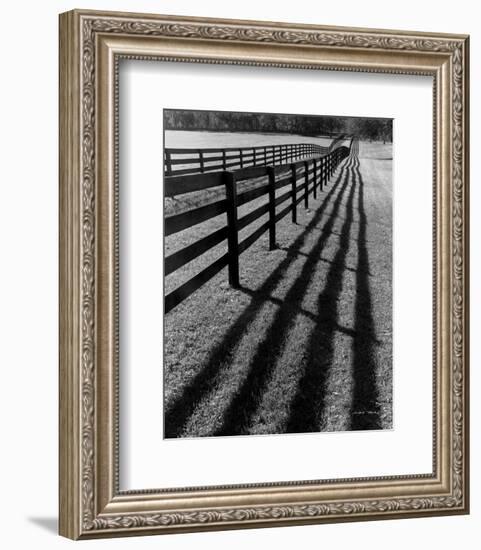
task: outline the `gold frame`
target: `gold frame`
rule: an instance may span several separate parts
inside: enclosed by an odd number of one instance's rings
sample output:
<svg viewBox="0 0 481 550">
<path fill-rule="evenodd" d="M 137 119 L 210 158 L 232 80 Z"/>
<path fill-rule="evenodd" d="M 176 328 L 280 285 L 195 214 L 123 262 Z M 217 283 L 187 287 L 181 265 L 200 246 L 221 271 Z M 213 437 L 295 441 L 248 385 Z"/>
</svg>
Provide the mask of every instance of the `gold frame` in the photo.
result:
<svg viewBox="0 0 481 550">
<path fill-rule="evenodd" d="M 244 21 L 74 10 L 60 15 L 60 524 L 60 534 L 74 539 L 126 535 L 211 530 L 468 513 L 468 55 L 468 36 Z M 117 67 L 120 57 L 128 58 L 275 66 L 283 67 L 432 75 L 434 82 L 434 278 L 434 415 L 433 474 L 379 478 L 323 481 L 158 491 L 118 492 L 117 312 L 116 279 L 118 213 L 116 206 Z"/>
</svg>

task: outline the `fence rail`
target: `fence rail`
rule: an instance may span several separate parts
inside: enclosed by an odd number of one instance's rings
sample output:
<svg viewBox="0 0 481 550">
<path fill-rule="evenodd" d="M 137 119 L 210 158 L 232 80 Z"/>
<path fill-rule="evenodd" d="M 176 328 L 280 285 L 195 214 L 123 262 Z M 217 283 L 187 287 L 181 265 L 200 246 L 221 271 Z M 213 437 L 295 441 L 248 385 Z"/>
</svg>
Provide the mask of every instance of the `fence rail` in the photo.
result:
<svg viewBox="0 0 481 550">
<path fill-rule="evenodd" d="M 169 176 L 177 176 L 220 171 L 241 169 L 249 167 L 286 164 L 304 158 L 324 155 L 329 152 L 329 148 L 310 143 L 297 143 L 293 144 L 272 145 L 252 147 L 196 149 L 192 148 L 165 148 L 164 153 L 164 175 Z"/>
<path fill-rule="evenodd" d="M 227 252 L 207 267 L 176 289 L 165 296 L 165 313 L 170 311 L 218 273 L 224 267 L 228 266 L 229 284 L 235 288 L 239 287 L 239 256 L 259 239 L 265 232 L 269 231 L 269 250 L 276 248 L 276 224 L 291 212 L 293 224 L 297 222 L 297 206 L 302 202 L 308 207 L 311 193 L 316 199 L 318 190 L 322 191 L 340 162 L 349 155 L 350 147 L 340 146 L 326 155 L 289 163 L 285 165 L 273 165 L 186 176 L 170 176 L 164 178 L 166 197 L 222 185 L 225 189 L 225 198 L 166 218 L 164 232 L 166 237 L 225 213 L 227 221 L 226 225 L 165 258 L 164 268 L 165 276 L 172 273 L 224 241 L 227 241 Z M 238 207 L 266 195 L 269 201 L 239 218 Z M 239 192 L 238 181 L 266 176 L 267 182 L 247 191 Z M 239 232 L 266 214 L 269 218 L 239 243 Z M 276 197 L 276 191 L 288 187 L 290 189 Z M 280 212 L 278 207 L 289 202 Z"/>
</svg>

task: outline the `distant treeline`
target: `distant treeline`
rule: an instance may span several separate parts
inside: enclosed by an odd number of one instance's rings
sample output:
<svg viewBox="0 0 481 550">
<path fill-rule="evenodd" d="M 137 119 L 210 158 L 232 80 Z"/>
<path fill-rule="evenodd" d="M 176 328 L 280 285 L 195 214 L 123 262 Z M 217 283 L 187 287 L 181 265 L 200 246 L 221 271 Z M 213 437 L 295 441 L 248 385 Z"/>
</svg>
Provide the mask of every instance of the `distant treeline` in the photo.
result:
<svg viewBox="0 0 481 550">
<path fill-rule="evenodd" d="M 216 131 L 257 132 L 274 133 L 288 133 L 312 136 L 316 135 L 335 136 L 342 134 L 356 135 L 362 140 L 373 140 L 392 141 L 392 119 L 324 116 L 256 113 L 184 110 L 164 110 L 164 129 L 169 130 Z"/>
</svg>

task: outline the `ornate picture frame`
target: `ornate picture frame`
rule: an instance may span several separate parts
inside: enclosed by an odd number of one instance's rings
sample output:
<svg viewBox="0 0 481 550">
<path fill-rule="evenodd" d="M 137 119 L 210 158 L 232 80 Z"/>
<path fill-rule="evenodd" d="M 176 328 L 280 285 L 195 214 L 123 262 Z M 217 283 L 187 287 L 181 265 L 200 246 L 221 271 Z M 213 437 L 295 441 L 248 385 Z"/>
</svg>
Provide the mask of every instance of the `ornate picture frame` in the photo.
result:
<svg viewBox="0 0 481 550">
<path fill-rule="evenodd" d="M 59 534 L 74 539 L 287 525 L 469 513 L 468 456 L 468 155 L 469 40 L 467 36 L 248 21 L 226 20 L 75 10 L 60 15 L 60 505 Z M 237 485 L 164 490 L 121 491 L 119 487 L 118 304 L 118 225 L 122 223 L 116 204 L 118 189 L 118 64 L 120 59 L 187 62 L 397 74 L 430 75 L 433 79 L 433 162 L 434 216 L 433 239 L 434 258 L 433 283 L 434 318 L 433 375 L 433 473 L 427 474 L 301 482 L 262 483 L 243 487 Z"/>
</svg>

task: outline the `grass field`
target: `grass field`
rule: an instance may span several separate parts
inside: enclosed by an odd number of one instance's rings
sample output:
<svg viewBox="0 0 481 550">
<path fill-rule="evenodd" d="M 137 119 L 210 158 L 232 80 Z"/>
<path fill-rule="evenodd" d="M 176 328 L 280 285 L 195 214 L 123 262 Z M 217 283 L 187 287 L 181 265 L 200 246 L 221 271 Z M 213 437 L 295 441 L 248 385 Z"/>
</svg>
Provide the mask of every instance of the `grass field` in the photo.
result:
<svg viewBox="0 0 481 550">
<path fill-rule="evenodd" d="M 165 147 L 174 148 L 209 148 L 248 147 L 283 144 L 287 143 L 313 143 L 327 148 L 333 140 L 327 137 L 312 137 L 288 134 L 259 133 L 223 132 L 202 132 L 169 130 L 165 132 Z M 177 197 L 165 199 L 164 209 L 167 216 L 180 213 L 198 206 L 204 205 L 224 197 L 224 188 L 212 188 L 206 190 Z M 257 178 L 239 184 L 238 192 L 246 191 L 266 182 L 266 178 Z M 347 144 L 348 142 L 343 142 L 338 145 Z"/>
<path fill-rule="evenodd" d="M 219 132 L 166 130 L 164 134 L 164 146 L 168 148 L 186 148 L 247 147 L 273 145 L 278 145 L 288 143 L 312 143 L 326 147 L 331 143 L 332 138 L 319 136 L 315 137 L 305 136 L 293 134 L 257 133 L 242 132 Z"/>
<path fill-rule="evenodd" d="M 164 409 L 166 437 L 185 437 L 392 428 L 392 146 L 375 143 L 361 143 L 359 158 L 349 158 L 342 163 L 315 202 L 311 196 L 309 209 L 298 205 L 298 224 L 293 224 L 288 216 L 277 224 L 277 250 L 268 251 L 267 233 L 240 257 L 240 290 L 229 288 L 226 268 L 165 317 Z M 167 255 L 225 224 L 224 215 L 167 238 L 164 249 Z M 165 282 L 166 293 L 188 279 L 226 251 L 222 244 L 168 277 Z M 250 210 L 267 199 L 262 198 L 243 207 Z M 256 228 L 254 224 L 244 230 L 241 240 Z"/>
</svg>

